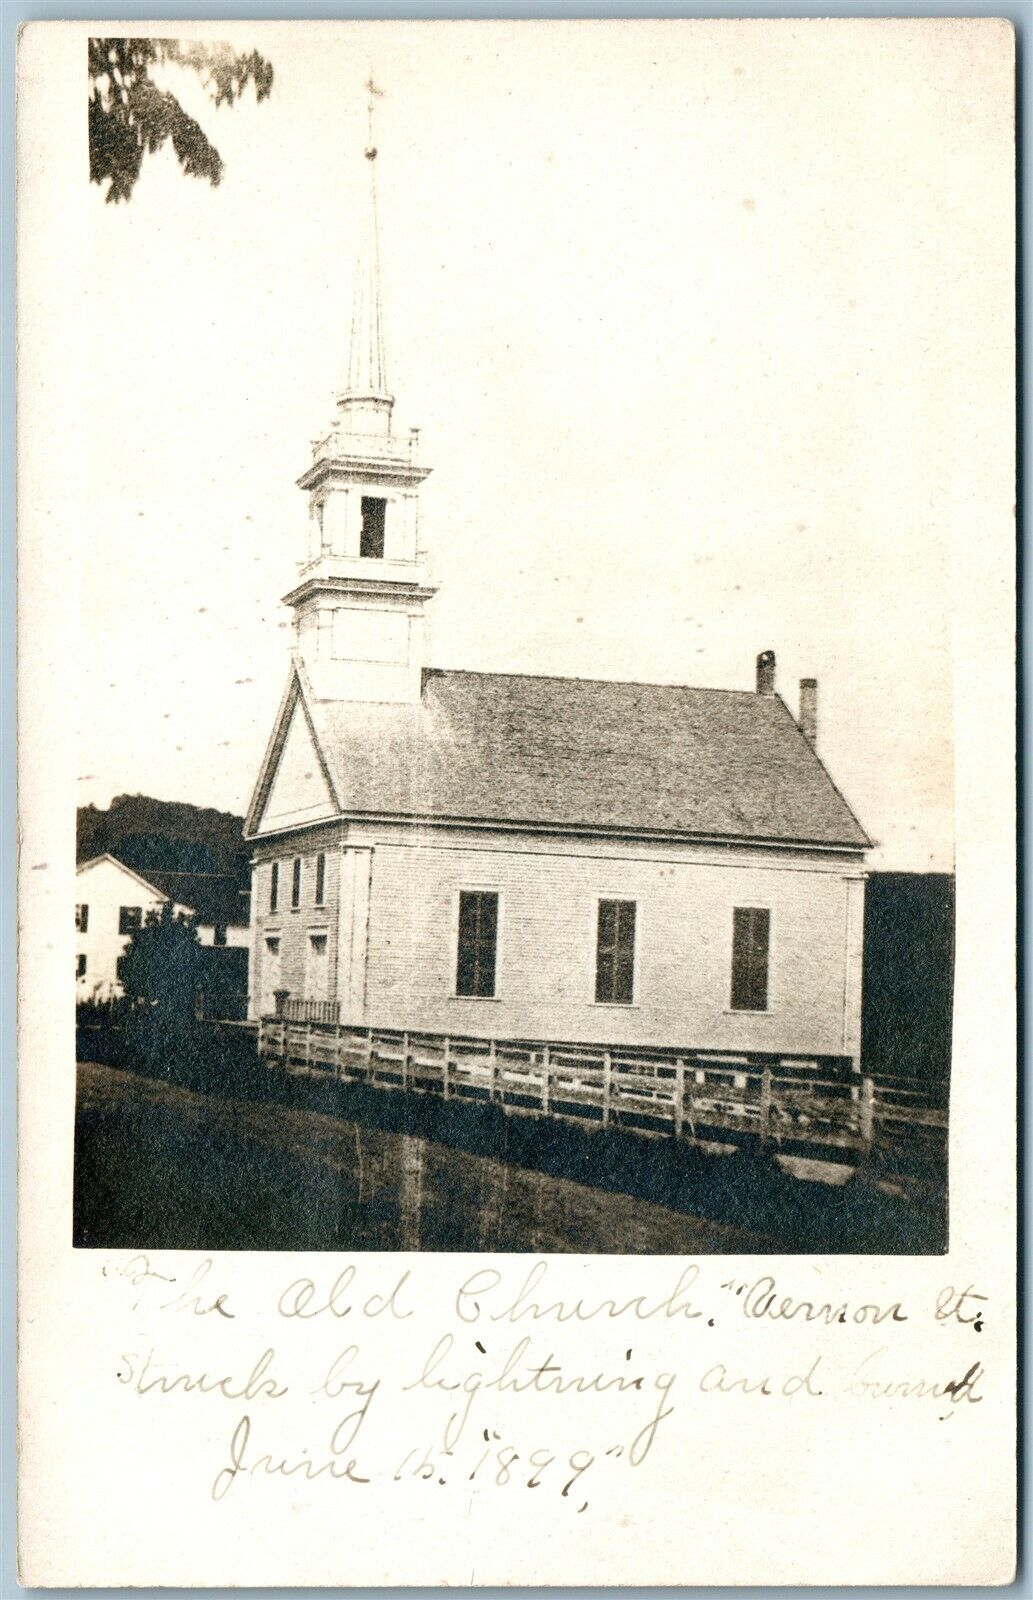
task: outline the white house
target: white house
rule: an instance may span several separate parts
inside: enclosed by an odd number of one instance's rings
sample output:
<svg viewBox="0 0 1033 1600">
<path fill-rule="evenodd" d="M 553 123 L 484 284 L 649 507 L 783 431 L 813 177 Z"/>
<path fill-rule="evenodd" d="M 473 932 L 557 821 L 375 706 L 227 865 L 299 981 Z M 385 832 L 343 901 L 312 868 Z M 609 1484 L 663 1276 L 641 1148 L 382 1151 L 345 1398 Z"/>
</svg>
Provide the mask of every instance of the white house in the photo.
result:
<svg viewBox="0 0 1033 1600">
<path fill-rule="evenodd" d="M 341 1023 L 488 1037 L 814 1054 L 859 1060 L 866 835 L 817 755 L 817 685 L 804 679 L 796 718 L 777 693 L 773 652 L 758 656 L 755 692 L 436 670 L 424 660 L 424 615 L 434 593 L 419 532 L 419 493 L 429 470 L 418 458 L 417 434 L 394 432 L 380 306 L 371 148 L 370 228 L 359 276 L 348 383 L 337 399 L 337 415 L 299 483 L 310 499 L 309 548 L 287 602 L 295 613 L 295 648 L 287 685 L 244 826 L 253 847 L 251 1014 L 272 1014 L 277 993 L 332 1003 Z"/>
<path fill-rule="evenodd" d="M 249 941 L 246 906 L 236 891 L 222 876 L 193 873 L 155 873 L 150 882 L 108 853 L 82 863 L 77 867 L 76 939 L 75 962 L 77 1000 L 105 1000 L 122 995 L 118 964 L 135 930 L 143 924 L 148 914 L 171 900 L 177 912 L 195 919 L 201 945 L 245 948 Z"/>
</svg>

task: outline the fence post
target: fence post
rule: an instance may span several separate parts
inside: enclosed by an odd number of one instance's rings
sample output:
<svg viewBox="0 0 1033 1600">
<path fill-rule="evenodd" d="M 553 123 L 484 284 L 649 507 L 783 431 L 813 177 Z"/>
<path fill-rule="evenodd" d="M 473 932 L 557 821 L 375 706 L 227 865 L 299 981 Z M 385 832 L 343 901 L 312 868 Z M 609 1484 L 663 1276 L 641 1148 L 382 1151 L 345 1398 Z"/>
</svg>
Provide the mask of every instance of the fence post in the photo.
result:
<svg viewBox="0 0 1033 1600">
<path fill-rule="evenodd" d="M 335 1025 L 335 1050 L 334 1054 L 335 1064 L 335 1073 L 338 1078 L 343 1078 L 343 1070 L 342 1029 L 338 1012 L 338 1016 Z"/>
<path fill-rule="evenodd" d="M 310 1018 L 306 1024 L 306 1041 L 305 1046 L 306 1054 L 305 1059 L 306 1065 L 310 1071 L 313 1065 L 313 1025 Z"/>
<path fill-rule="evenodd" d="M 367 1069 L 367 1083 L 372 1077 L 373 1039 L 373 1031 L 371 1027 L 366 1030 L 366 1042 L 365 1054 Z"/>
<path fill-rule="evenodd" d="M 860 1129 L 862 1141 L 866 1150 L 870 1150 L 874 1140 L 874 1083 L 872 1078 L 866 1076 L 863 1080 L 860 1113 Z"/>
<path fill-rule="evenodd" d="M 772 1090 L 770 1066 L 766 1065 L 762 1068 L 761 1079 L 760 1120 L 759 1135 L 761 1146 L 766 1145 L 770 1137 L 771 1098 Z"/>
<path fill-rule="evenodd" d="M 489 1102 L 494 1105 L 498 1099 L 498 1069 L 496 1041 L 494 1037 L 490 1040 L 489 1047 L 490 1069 L 490 1079 Z"/>
<path fill-rule="evenodd" d="M 675 1073 L 674 1121 L 674 1137 L 681 1140 L 683 1127 L 685 1080 L 684 1063 L 683 1058 L 676 1058 Z"/>
<path fill-rule="evenodd" d="M 549 1111 L 550 1050 L 547 1043 L 542 1050 L 542 1112 L 547 1115 Z"/>
<path fill-rule="evenodd" d="M 444 1054 L 443 1063 L 443 1099 L 449 1100 L 450 1039 L 445 1035 L 443 1043 Z"/>
<path fill-rule="evenodd" d="M 610 1124 L 611 1110 L 612 1062 L 611 1052 L 607 1049 L 603 1053 L 603 1092 L 602 1125 L 607 1128 Z"/>
<path fill-rule="evenodd" d="M 403 1032 L 402 1051 L 401 1074 L 402 1081 L 401 1085 L 403 1090 L 407 1090 L 409 1086 L 409 1034 L 407 1030 Z"/>
</svg>

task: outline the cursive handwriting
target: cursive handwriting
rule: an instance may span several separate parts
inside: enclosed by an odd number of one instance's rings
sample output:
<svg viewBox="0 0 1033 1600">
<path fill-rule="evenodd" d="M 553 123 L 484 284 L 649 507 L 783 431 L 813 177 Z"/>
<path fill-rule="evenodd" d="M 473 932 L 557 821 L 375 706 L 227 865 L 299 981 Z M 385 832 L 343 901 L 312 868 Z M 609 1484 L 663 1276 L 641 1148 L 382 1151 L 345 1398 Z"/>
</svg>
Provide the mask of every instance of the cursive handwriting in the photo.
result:
<svg viewBox="0 0 1033 1600">
<path fill-rule="evenodd" d="M 206 1372 L 196 1375 L 181 1371 L 174 1374 L 164 1369 L 164 1364 L 155 1362 L 153 1349 L 148 1352 L 141 1363 L 137 1353 L 123 1353 L 116 1375 L 119 1382 L 132 1388 L 138 1394 L 143 1395 L 156 1390 L 166 1395 L 178 1389 L 185 1393 L 218 1394 L 232 1400 L 265 1398 L 278 1399 L 288 1392 L 288 1388 L 267 1375 L 275 1357 L 275 1351 L 268 1347 L 254 1364 L 247 1378 L 241 1383 L 231 1375 L 216 1377 Z"/>
<path fill-rule="evenodd" d="M 350 1264 L 340 1272 L 325 1299 L 321 1301 L 315 1282 L 309 1278 L 301 1278 L 293 1281 L 280 1295 L 277 1306 L 279 1314 L 286 1318 L 310 1319 L 327 1313 L 340 1319 L 352 1313 L 354 1305 L 347 1293 L 356 1276 L 356 1267 Z M 413 1314 L 411 1309 L 400 1309 L 398 1299 L 410 1276 L 410 1272 L 405 1270 L 387 1296 L 375 1293 L 367 1297 L 361 1306 L 362 1315 L 373 1319 L 386 1313 L 399 1320 L 407 1319 Z"/>
<path fill-rule="evenodd" d="M 345 1463 L 341 1459 L 341 1452 L 348 1447 L 347 1441 L 339 1440 L 338 1435 L 344 1421 L 335 1428 L 330 1441 L 330 1456 L 317 1464 L 305 1451 L 293 1459 L 284 1456 L 277 1458 L 269 1451 L 249 1459 L 251 1420 L 246 1413 L 235 1428 L 230 1444 L 230 1462 L 216 1474 L 211 1490 L 212 1500 L 223 1500 L 238 1476 L 253 1477 L 256 1473 L 289 1478 L 299 1474 L 309 1480 L 325 1476 L 358 1484 L 369 1483 L 369 1479 L 358 1473 L 356 1459 L 352 1456 Z"/>
<path fill-rule="evenodd" d="M 877 1325 L 888 1319 L 898 1323 L 908 1320 L 898 1300 L 883 1306 L 869 1301 L 852 1307 L 846 1300 L 837 1304 L 829 1301 L 819 1302 L 786 1295 L 776 1299 L 776 1279 L 766 1274 L 751 1284 L 730 1279 L 720 1286 L 739 1298 L 743 1316 L 753 1319 L 819 1321 L 826 1325 L 865 1324 Z"/>
<path fill-rule="evenodd" d="M 629 1315 L 643 1322 L 658 1317 L 700 1319 L 705 1314 L 694 1306 L 686 1291 L 698 1281 L 699 1269 L 694 1263 L 683 1268 L 671 1292 L 655 1302 L 640 1294 L 621 1302 L 611 1298 L 587 1302 L 583 1299 L 542 1301 L 532 1298 L 549 1271 L 549 1263 L 539 1260 L 528 1272 L 515 1297 L 502 1296 L 504 1304 L 486 1315 L 486 1320 L 495 1323 L 505 1321 L 514 1323 L 528 1317 L 535 1321 L 550 1319 L 560 1324 L 572 1321 L 583 1323 L 602 1318 L 613 1320 Z M 474 1273 L 460 1286 L 455 1299 L 455 1311 L 464 1323 L 475 1323 L 482 1317 L 481 1299 L 487 1299 L 503 1286 L 503 1275 L 495 1268 L 483 1268 Z"/>
</svg>

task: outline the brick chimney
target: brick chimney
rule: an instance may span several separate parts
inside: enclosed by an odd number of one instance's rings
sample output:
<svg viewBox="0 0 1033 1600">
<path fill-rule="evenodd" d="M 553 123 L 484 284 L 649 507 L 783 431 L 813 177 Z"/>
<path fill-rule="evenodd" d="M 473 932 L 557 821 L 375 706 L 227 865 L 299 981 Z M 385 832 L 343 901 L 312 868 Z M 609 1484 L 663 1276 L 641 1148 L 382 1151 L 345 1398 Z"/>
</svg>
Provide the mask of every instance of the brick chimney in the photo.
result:
<svg viewBox="0 0 1033 1600">
<path fill-rule="evenodd" d="M 812 746 L 816 745 L 817 733 L 817 680 L 813 678 L 800 679 L 799 692 L 799 706 L 798 723 L 804 735 Z"/>
<path fill-rule="evenodd" d="M 775 652 L 769 649 L 764 651 L 757 656 L 756 663 L 756 691 L 758 695 L 772 696 L 775 692 L 775 681 L 776 661 Z"/>
</svg>

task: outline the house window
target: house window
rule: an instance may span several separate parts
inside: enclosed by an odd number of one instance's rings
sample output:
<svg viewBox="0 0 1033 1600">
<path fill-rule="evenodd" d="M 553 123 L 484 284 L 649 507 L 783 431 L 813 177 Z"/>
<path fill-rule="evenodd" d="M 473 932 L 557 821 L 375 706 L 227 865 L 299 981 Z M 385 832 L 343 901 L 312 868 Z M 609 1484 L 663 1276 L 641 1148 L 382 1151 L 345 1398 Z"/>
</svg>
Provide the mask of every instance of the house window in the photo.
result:
<svg viewBox="0 0 1033 1600">
<path fill-rule="evenodd" d="M 131 934 L 140 929 L 142 925 L 142 908 L 134 906 L 121 906 L 119 913 L 119 934 Z"/>
<path fill-rule="evenodd" d="M 323 906 L 325 902 L 325 869 L 326 861 L 325 854 L 319 853 L 316 858 L 314 901 L 316 906 Z"/>
<path fill-rule="evenodd" d="M 770 934 L 770 911 L 765 908 L 735 908 L 733 915 L 733 931 L 731 1009 L 739 1011 L 765 1011 L 768 1006 L 768 981 Z"/>
<path fill-rule="evenodd" d="M 270 879 L 269 909 L 271 913 L 277 911 L 278 907 L 279 877 L 279 863 L 275 862 L 271 864 Z"/>
<path fill-rule="evenodd" d="M 88 930 L 88 920 L 89 908 L 88 904 L 76 904 L 75 925 L 76 931 L 84 933 Z"/>
<path fill-rule="evenodd" d="M 635 945 L 636 902 L 622 900 L 600 900 L 598 907 L 596 979 L 596 1003 L 631 1004 L 633 1000 Z"/>
<path fill-rule="evenodd" d="M 213 944 L 216 946 L 225 946 L 227 941 L 227 929 L 225 924 L 218 923 L 214 925 L 213 938 Z"/>
<path fill-rule="evenodd" d="M 301 894 L 302 863 L 301 858 L 294 858 L 292 873 L 291 905 L 295 910 L 300 906 Z"/>
<path fill-rule="evenodd" d="M 76 979 L 86 976 L 87 966 L 87 957 L 84 953 L 76 955 Z"/>
<path fill-rule="evenodd" d="M 360 558 L 382 558 L 384 554 L 385 540 L 386 499 L 362 495 L 361 504 L 362 522 L 360 540 Z"/>
<path fill-rule="evenodd" d="M 498 917 L 498 894 L 493 892 L 461 891 L 459 901 L 456 983 L 456 993 L 460 996 L 491 998 L 495 993 Z"/>
</svg>

